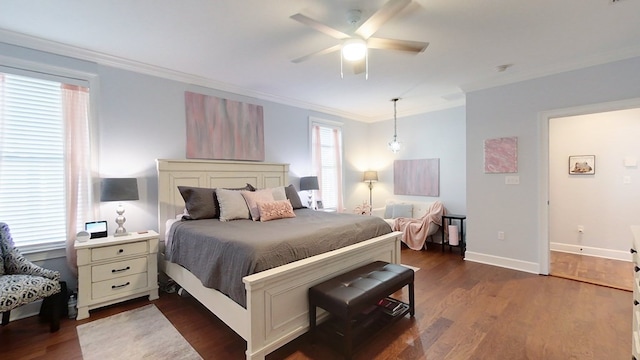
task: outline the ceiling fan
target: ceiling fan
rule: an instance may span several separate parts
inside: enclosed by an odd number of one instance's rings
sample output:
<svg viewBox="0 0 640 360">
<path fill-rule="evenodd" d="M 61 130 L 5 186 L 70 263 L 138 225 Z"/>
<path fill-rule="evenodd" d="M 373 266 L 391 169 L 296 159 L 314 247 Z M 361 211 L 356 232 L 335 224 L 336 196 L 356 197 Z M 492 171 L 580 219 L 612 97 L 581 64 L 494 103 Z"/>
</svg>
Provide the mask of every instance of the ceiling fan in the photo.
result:
<svg viewBox="0 0 640 360">
<path fill-rule="evenodd" d="M 415 53 L 423 52 L 430 43 L 424 42 L 371 37 L 383 24 L 410 4 L 413 0 L 390 0 L 379 9 L 359 26 L 352 35 L 345 33 L 306 16 L 300 13 L 290 16 L 290 18 L 341 41 L 341 43 L 306 55 L 292 60 L 296 64 L 307 60 L 312 57 L 326 54 L 341 50 L 341 76 L 343 76 L 342 68 L 344 60 L 352 62 L 355 75 L 364 72 L 368 78 L 368 49 L 394 50 Z M 348 14 L 348 22 L 355 25 L 361 21 L 360 10 L 350 10 Z"/>
</svg>

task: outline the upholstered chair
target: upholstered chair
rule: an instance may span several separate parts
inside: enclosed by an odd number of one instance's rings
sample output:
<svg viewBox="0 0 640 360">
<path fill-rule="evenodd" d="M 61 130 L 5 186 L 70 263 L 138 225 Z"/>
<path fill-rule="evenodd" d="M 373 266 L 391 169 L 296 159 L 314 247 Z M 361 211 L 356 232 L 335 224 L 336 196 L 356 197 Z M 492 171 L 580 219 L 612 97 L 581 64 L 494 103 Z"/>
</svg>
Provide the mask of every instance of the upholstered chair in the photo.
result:
<svg viewBox="0 0 640 360">
<path fill-rule="evenodd" d="M 45 318 L 50 321 L 50 330 L 55 333 L 59 328 L 62 299 L 61 286 L 59 280 L 60 276 L 59 272 L 45 269 L 32 263 L 21 255 L 19 251 L 14 245 L 8 225 L 0 222 L 0 313 L 2 313 L 2 326 L 8 324 L 11 310 L 23 305 L 44 298 L 40 313 L 41 318 Z"/>
</svg>

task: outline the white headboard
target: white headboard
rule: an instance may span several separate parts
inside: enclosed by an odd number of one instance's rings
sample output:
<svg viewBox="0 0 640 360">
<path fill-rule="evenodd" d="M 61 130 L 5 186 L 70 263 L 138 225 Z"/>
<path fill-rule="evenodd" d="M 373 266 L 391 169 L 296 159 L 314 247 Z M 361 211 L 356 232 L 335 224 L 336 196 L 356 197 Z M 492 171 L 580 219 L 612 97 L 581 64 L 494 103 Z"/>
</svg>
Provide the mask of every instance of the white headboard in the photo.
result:
<svg viewBox="0 0 640 360">
<path fill-rule="evenodd" d="M 241 187 L 248 183 L 260 189 L 281 186 L 286 186 L 288 182 L 289 164 L 255 162 L 207 160 L 157 159 L 158 189 L 158 227 L 161 240 L 164 240 L 166 220 L 175 218 L 176 215 L 183 213 L 185 204 L 177 186 L 188 186 L 210 188 L 230 188 Z"/>
</svg>

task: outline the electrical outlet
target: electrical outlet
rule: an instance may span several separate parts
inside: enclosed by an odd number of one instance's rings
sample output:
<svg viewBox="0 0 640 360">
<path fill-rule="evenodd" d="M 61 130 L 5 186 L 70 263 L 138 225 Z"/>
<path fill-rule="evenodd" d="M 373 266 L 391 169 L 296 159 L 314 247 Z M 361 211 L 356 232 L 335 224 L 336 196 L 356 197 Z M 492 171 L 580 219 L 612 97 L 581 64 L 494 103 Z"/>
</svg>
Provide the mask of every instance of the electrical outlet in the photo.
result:
<svg viewBox="0 0 640 360">
<path fill-rule="evenodd" d="M 519 176 L 509 175 L 510 176 L 505 176 L 505 184 L 510 185 L 517 185 L 520 183 L 519 180 Z"/>
<path fill-rule="evenodd" d="M 578 225 L 577 230 L 580 233 L 584 233 L 584 226 L 582 225 Z"/>
<path fill-rule="evenodd" d="M 497 236 L 498 240 L 503 240 L 505 239 L 505 235 L 504 231 L 498 231 L 498 235 Z"/>
</svg>

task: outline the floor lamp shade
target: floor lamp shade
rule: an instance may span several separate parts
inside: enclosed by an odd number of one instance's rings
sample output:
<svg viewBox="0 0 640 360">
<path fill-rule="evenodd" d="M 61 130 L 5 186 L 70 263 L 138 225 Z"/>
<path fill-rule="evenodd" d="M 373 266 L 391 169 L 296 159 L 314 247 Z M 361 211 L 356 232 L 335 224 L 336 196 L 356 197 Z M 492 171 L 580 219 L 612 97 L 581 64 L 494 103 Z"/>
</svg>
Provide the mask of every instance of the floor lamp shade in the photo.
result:
<svg viewBox="0 0 640 360">
<path fill-rule="evenodd" d="M 139 200 L 138 187 L 136 178 L 101 178 L 101 190 L 100 201 L 104 202 L 111 201 L 128 201 Z M 118 215 L 115 221 L 119 225 L 113 236 L 122 236 L 128 234 L 123 225 L 126 219 L 123 215 L 124 213 L 124 207 L 120 203 L 116 211 Z"/>
</svg>

